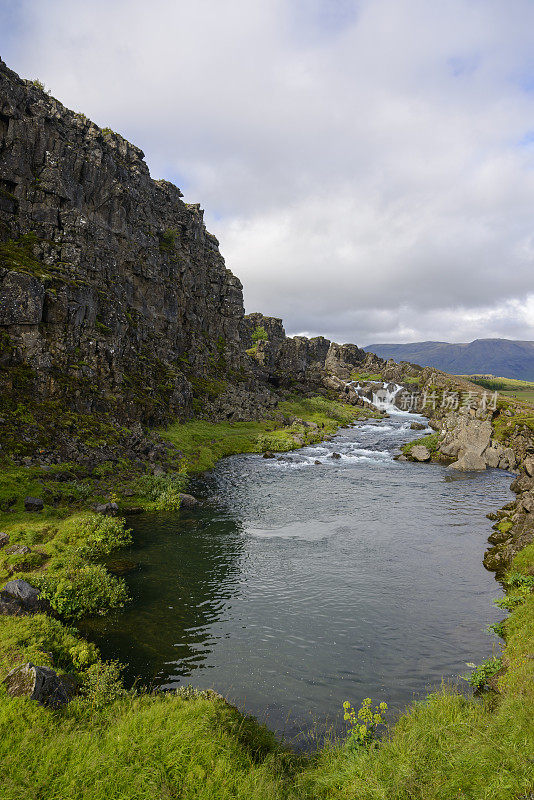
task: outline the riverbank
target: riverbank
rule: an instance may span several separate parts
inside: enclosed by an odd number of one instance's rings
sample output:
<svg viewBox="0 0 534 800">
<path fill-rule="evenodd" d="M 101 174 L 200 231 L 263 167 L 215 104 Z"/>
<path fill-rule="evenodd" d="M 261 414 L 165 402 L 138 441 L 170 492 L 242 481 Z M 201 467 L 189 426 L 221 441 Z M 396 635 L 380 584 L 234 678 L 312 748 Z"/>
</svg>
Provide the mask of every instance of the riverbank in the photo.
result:
<svg viewBox="0 0 534 800">
<path fill-rule="evenodd" d="M 444 798 L 449 797 L 496 798 L 525 797 L 532 784 L 532 740 L 531 713 L 534 622 L 532 595 L 517 585 L 525 582 L 517 578 L 507 591 L 513 611 L 504 626 L 506 671 L 498 680 L 498 691 L 470 701 L 448 688 L 415 705 L 386 736 L 380 748 L 351 752 L 334 743 L 309 760 L 287 753 L 261 725 L 244 717 L 216 697 L 123 693 L 115 668 L 102 665 L 94 649 L 58 621 L 42 615 L 1 619 L 2 645 L 6 668 L 16 660 L 48 663 L 58 670 L 78 674 L 84 693 L 56 714 L 29 701 L 2 697 L 0 754 L 5 770 L 5 798 L 18 797 L 23 789 L 37 789 L 48 796 L 89 798 L 163 796 L 207 797 Z M 309 428 L 294 421 L 285 426 L 270 422 L 233 425 L 227 437 L 222 428 L 198 421 L 170 429 L 169 434 L 194 469 L 200 469 L 218 454 L 226 455 L 245 445 L 245 452 L 298 448 L 301 434 L 317 441 L 348 420 L 344 415 L 355 413 L 351 407 L 342 407 L 328 418 L 324 405 L 301 411 L 298 418 L 326 429 Z M 49 540 L 32 543 L 48 557 L 31 574 L 42 575 L 58 555 L 65 558 L 69 550 L 90 552 L 102 533 L 81 524 L 83 515 L 67 516 L 73 505 L 61 505 L 41 517 L 21 511 L 19 496 L 14 512 L 3 512 L 0 531 L 8 519 L 13 537 L 23 528 L 33 539 L 52 535 L 42 528 L 58 528 Z M 114 488 L 126 487 L 127 496 L 117 498 L 121 506 L 144 500 L 149 508 L 156 500 L 139 492 L 130 496 L 131 486 L 123 475 L 109 478 Z M 531 545 L 514 558 L 513 573 L 527 577 L 534 572 L 534 549 Z M 41 485 L 39 475 L 26 473 L 29 481 L 19 488 L 34 491 Z M 113 537 L 127 537 L 124 527 L 114 519 Z M 291 446 L 276 448 L 273 434 Z M 35 518 L 40 521 L 28 525 L 25 520 Z M 100 493 L 98 499 L 112 499 Z"/>
</svg>

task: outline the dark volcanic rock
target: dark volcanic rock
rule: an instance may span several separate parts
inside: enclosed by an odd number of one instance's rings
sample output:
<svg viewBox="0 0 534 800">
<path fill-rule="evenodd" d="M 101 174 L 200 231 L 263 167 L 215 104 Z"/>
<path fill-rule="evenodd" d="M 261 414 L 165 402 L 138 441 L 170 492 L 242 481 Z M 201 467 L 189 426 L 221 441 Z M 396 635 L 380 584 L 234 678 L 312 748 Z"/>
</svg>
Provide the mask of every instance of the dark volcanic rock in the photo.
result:
<svg viewBox="0 0 534 800">
<path fill-rule="evenodd" d="M 5 604 L 4 610 L 0 613 L 14 613 L 18 614 L 35 613 L 51 613 L 49 602 L 41 598 L 38 590 L 22 579 L 14 579 L 5 584 L 0 590 L 0 604 Z"/>
<path fill-rule="evenodd" d="M 180 508 L 195 508 L 198 504 L 198 500 L 194 496 L 184 493 L 179 494 L 180 500 Z"/>
<path fill-rule="evenodd" d="M 39 498 L 29 497 L 29 496 L 24 499 L 24 506 L 26 511 L 33 512 L 39 512 L 43 510 L 44 506 L 43 501 Z"/>
<path fill-rule="evenodd" d="M 117 503 L 113 502 L 106 503 L 94 506 L 94 512 L 108 516 L 116 516 L 118 512 L 119 508 Z"/>
<path fill-rule="evenodd" d="M 142 151 L 112 131 L 102 130 L 82 115 L 72 112 L 30 82 L 21 79 L 0 62 L 0 323 L 10 340 L 10 363 L 28 367 L 38 397 L 64 399 L 79 412 L 107 410 L 125 419 L 161 420 L 189 411 L 195 390 L 202 391 L 194 376 L 211 374 L 215 362 L 223 378 L 229 364 L 234 372 L 243 368 L 245 357 L 240 338 L 243 307 L 241 282 L 226 269 L 216 238 L 206 231 L 200 206 L 183 202 L 180 190 L 166 181 L 152 181 Z"/>
</svg>

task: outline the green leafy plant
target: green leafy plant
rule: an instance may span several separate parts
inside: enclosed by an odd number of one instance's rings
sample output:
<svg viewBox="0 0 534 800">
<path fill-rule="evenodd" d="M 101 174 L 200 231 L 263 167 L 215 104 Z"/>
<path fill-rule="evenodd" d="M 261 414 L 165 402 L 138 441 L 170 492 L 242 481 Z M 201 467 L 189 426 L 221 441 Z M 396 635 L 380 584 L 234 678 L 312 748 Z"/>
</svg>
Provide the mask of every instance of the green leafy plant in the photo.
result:
<svg viewBox="0 0 534 800">
<path fill-rule="evenodd" d="M 494 623 L 488 626 L 487 631 L 489 633 L 497 636 L 504 639 L 504 621 L 500 621 L 502 622 Z"/>
<path fill-rule="evenodd" d="M 367 747 L 371 745 L 375 739 L 377 730 L 379 726 L 385 724 L 384 715 L 388 708 L 387 703 L 381 702 L 373 708 L 371 698 L 363 698 L 360 709 L 356 712 L 349 701 L 343 702 L 344 714 L 344 720 L 349 723 L 349 732 L 346 745 L 349 749 L 360 747 Z"/>
<path fill-rule="evenodd" d="M 117 661 L 111 661 L 107 662 L 97 661 L 86 669 L 83 675 L 83 680 L 82 693 L 89 701 L 93 709 L 96 710 L 126 695 L 127 693 L 122 683 L 121 676 L 121 672 L 123 668 Z"/>
<path fill-rule="evenodd" d="M 91 614 L 103 615 L 115 608 L 122 607 L 128 599 L 128 593 L 124 581 L 109 574 L 103 566 L 98 564 L 85 564 L 81 561 L 78 567 L 72 566 L 59 572 L 48 572 L 40 575 L 32 574 L 31 579 L 32 585 L 39 589 L 43 598 L 48 600 L 53 609 L 63 616 L 74 619 Z"/>
<path fill-rule="evenodd" d="M 265 326 L 257 326 L 252 334 L 252 342 L 257 343 L 260 341 L 268 341 L 268 335 L 264 327 Z"/>
<path fill-rule="evenodd" d="M 159 246 L 160 252 L 170 252 L 174 250 L 176 242 L 179 236 L 179 234 L 177 230 L 173 228 L 169 228 L 162 233 L 159 238 Z"/>
<path fill-rule="evenodd" d="M 84 540 L 78 549 L 79 554 L 84 558 L 94 560 L 109 554 L 112 550 L 125 546 L 131 542 L 132 530 L 126 528 L 124 520 L 99 514 L 92 514 L 81 523 L 76 535 Z"/>
<path fill-rule="evenodd" d="M 475 691 L 480 692 L 486 685 L 488 680 L 496 674 L 502 667 L 502 658 L 494 656 L 484 660 L 480 665 L 476 666 L 467 679 L 468 681 Z"/>
<path fill-rule="evenodd" d="M 144 475 L 139 478 L 137 485 L 139 492 L 154 503 L 154 509 L 160 511 L 170 511 L 174 512 L 179 510 L 181 493 L 187 488 L 187 478 L 185 472 L 186 466 L 183 464 L 178 472 L 167 475 L 158 476 L 150 475 Z"/>
<path fill-rule="evenodd" d="M 508 588 L 534 588 L 534 576 L 530 575 L 525 575 L 521 573 L 515 572 L 507 574 L 503 581 L 504 585 Z"/>
</svg>

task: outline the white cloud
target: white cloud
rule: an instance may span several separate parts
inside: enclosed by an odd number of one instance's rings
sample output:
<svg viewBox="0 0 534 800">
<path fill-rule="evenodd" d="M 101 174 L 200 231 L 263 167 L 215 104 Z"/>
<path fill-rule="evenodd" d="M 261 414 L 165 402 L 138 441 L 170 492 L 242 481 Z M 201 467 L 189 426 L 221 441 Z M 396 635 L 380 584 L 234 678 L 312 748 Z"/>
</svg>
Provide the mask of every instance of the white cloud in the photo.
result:
<svg viewBox="0 0 534 800">
<path fill-rule="evenodd" d="M 534 105 L 534 5 L 528 0 L 451 0 L 441 4 L 420 0 L 264 0 L 186 1 L 82 0 L 25 0 L 4 21 L 3 58 L 22 75 L 41 78 L 64 103 L 125 134 L 145 150 L 153 175 L 177 180 L 189 201 L 200 201 L 231 269 L 244 281 L 246 308 L 283 317 L 289 333 L 304 331 L 356 342 L 435 339 L 463 341 L 482 336 L 534 337 L 533 301 L 526 298 L 533 288 L 534 142 L 530 143 Z"/>
</svg>

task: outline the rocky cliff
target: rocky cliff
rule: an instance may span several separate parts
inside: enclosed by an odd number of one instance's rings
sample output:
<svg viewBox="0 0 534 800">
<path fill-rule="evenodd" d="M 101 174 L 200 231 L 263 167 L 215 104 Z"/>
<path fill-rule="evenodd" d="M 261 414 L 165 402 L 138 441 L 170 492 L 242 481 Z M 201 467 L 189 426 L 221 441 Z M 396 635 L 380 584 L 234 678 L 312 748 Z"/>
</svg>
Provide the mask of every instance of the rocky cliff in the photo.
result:
<svg viewBox="0 0 534 800">
<path fill-rule="evenodd" d="M 200 206 L 184 203 L 179 189 L 165 181 L 152 181 L 141 151 L 112 130 L 99 128 L 83 115 L 69 110 L 30 81 L 22 80 L 0 61 L 0 381 L 4 397 L 58 402 L 80 414 L 106 413 L 122 423 L 140 422 L 151 424 L 199 413 L 238 420 L 263 414 L 276 402 L 279 389 L 342 391 L 352 371 L 373 359 L 354 345 L 338 345 L 323 338 L 286 337 L 281 321 L 256 314 L 244 317 L 241 282 L 226 268 L 215 238 L 205 228 Z M 256 342 L 253 335 L 259 326 L 265 330 L 267 338 Z"/>
<path fill-rule="evenodd" d="M 32 83 L 20 79 L 0 61 L 0 323 L 2 334 L 2 367 L 25 365 L 24 379 L 31 380 L 37 396 L 64 398 L 79 411 L 112 411 L 126 419 L 141 419 L 150 422 L 190 413 L 197 380 L 212 375 L 246 377 L 240 329 L 244 313 L 241 282 L 227 270 L 216 239 L 206 231 L 200 206 L 184 204 L 180 190 L 168 182 L 152 180 L 140 150 L 110 130 L 102 130 L 82 115 L 71 112 Z M 21 373 L 13 370 L 3 379 L 16 382 Z"/>
</svg>

